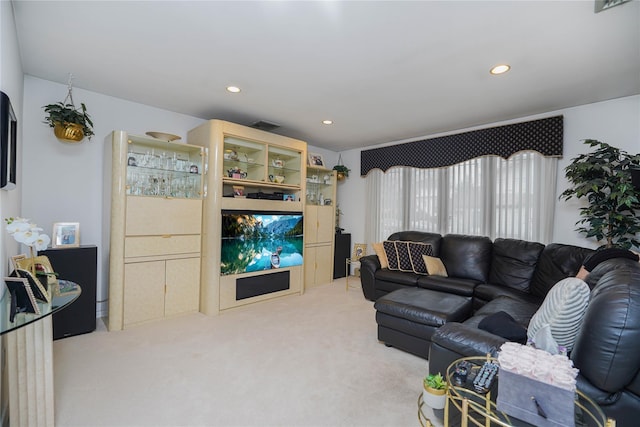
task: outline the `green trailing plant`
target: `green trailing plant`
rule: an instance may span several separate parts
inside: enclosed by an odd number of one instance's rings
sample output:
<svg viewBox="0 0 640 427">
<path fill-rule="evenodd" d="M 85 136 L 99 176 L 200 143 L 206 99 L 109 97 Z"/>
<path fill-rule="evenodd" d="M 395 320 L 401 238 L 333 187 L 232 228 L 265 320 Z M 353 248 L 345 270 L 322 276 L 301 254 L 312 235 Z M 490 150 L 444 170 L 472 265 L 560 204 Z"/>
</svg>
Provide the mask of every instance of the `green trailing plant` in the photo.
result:
<svg viewBox="0 0 640 427">
<path fill-rule="evenodd" d="M 583 224 L 575 230 L 584 234 L 588 238 L 594 238 L 599 242 L 605 242 L 601 247 L 618 247 L 629 249 L 633 246 L 640 247 L 638 236 L 640 232 L 640 192 L 632 183 L 632 169 L 640 169 L 640 154 L 632 155 L 597 140 L 588 139 L 583 142 L 591 147 L 596 147 L 595 151 L 575 157 L 565 169 L 565 174 L 572 187 L 566 190 L 559 197 L 567 201 L 574 197 L 578 199 L 586 198 L 587 206 L 580 208 L 581 219 L 575 225 Z"/>
<path fill-rule="evenodd" d="M 44 122 L 53 128 L 58 123 L 63 125 L 66 123 L 73 123 L 82 126 L 83 134 L 90 140 L 94 133 L 92 129 L 93 123 L 87 111 L 85 104 L 81 103 L 81 109 L 76 109 L 74 105 L 70 103 L 58 102 L 59 103 L 49 104 L 43 107 L 47 115 Z"/>
<path fill-rule="evenodd" d="M 424 384 L 425 388 L 429 388 L 437 390 L 442 390 L 446 389 L 446 381 L 440 373 L 435 374 L 430 374 L 424 378 Z"/>
<path fill-rule="evenodd" d="M 335 170 L 339 173 L 345 174 L 344 175 L 345 177 L 349 177 L 349 175 L 350 169 L 346 167 L 347 166 L 340 164 L 338 164 L 333 167 L 333 170 Z"/>
</svg>

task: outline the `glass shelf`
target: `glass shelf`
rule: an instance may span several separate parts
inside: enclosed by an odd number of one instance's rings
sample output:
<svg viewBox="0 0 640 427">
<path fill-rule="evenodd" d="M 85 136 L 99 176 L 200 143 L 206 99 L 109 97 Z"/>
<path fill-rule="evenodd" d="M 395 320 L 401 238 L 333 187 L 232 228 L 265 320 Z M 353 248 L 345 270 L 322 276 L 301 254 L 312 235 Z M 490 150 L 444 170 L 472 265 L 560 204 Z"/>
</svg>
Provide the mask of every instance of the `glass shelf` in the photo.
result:
<svg viewBox="0 0 640 427">
<path fill-rule="evenodd" d="M 128 139 L 126 179 L 127 181 L 126 194 L 138 196 L 187 198 L 202 198 L 203 190 L 203 183 L 202 176 L 206 171 L 205 151 L 202 147 L 179 143 L 162 141 L 151 138 L 130 135 Z"/>
</svg>

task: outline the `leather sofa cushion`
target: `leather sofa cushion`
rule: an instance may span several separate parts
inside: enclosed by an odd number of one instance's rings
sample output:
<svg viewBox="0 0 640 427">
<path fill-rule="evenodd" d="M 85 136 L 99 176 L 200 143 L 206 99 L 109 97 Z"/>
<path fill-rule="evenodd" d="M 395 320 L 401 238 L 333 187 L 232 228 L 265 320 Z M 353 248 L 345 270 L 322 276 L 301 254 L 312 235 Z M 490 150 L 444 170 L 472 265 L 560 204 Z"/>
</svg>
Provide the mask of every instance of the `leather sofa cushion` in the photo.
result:
<svg viewBox="0 0 640 427">
<path fill-rule="evenodd" d="M 471 298 L 417 288 L 407 288 L 394 291 L 378 299 L 374 305 L 375 309 L 380 312 L 417 323 L 433 326 L 440 326 L 450 321 L 460 321 L 465 319 L 471 314 L 472 308 Z"/>
<path fill-rule="evenodd" d="M 550 289 L 559 281 L 567 277 L 575 276 L 586 257 L 595 251 L 591 249 L 575 246 L 556 243 L 551 243 L 544 248 L 540 255 L 536 269 L 530 285 L 530 291 L 534 295 L 544 298 Z"/>
<path fill-rule="evenodd" d="M 467 297 L 473 296 L 474 292 L 474 287 L 478 285 L 477 281 L 452 277 L 434 276 L 428 275 L 430 276 L 419 276 L 417 282 L 418 287 L 435 291 L 446 292 Z"/>
<path fill-rule="evenodd" d="M 489 272 L 491 264 L 492 250 L 493 243 L 487 236 L 477 236 L 450 234 L 443 237 L 440 249 L 440 257 L 444 264 L 450 277 L 454 277 L 475 280 L 481 282 L 489 282 Z"/>
<path fill-rule="evenodd" d="M 571 358 L 581 374 L 597 388 L 610 392 L 616 392 L 628 385 L 640 370 L 640 299 L 640 267 L 628 265 L 605 273 L 591 293 L 591 298 L 583 320 L 583 325 L 577 337 Z"/>
<path fill-rule="evenodd" d="M 402 232 L 397 232 L 390 235 L 387 240 L 394 241 L 398 240 L 401 241 L 406 241 L 419 242 L 431 244 L 434 257 L 439 255 L 440 250 L 440 246 L 442 238 L 441 234 L 435 233 L 424 232 L 418 231 L 400 231 Z"/>
<path fill-rule="evenodd" d="M 397 283 L 401 285 L 410 286 L 416 286 L 417 284 L 418 278 L 423 277 L 416 274 L 397 271 L 386 269 L 380 269 L 376 271 L 375 276 L 376 281 L 384 281 Z"/>
<path fill-rule="evenodd" d="M 542 304 L 543 298 L 532 295 L 528 292 L 500 285 L 494 285 L 492 282 L 487 284 L 480 284 L 474 288 L 474 299 L 481 303 L 477 305 L 483 305 L 499 297 L 504 296 L 538 305 Z"/>
<path fill-rule="evenodd" d="M 500 285 L 528 292 L 530 282 L 534 274 L 536 265 L 541 252 L 545 246 L 540 243 L 514 239 L 498 238 L 494 240 L 491 267 L 489 278 L 489 282 L 496 285 Z"/>
</svg>

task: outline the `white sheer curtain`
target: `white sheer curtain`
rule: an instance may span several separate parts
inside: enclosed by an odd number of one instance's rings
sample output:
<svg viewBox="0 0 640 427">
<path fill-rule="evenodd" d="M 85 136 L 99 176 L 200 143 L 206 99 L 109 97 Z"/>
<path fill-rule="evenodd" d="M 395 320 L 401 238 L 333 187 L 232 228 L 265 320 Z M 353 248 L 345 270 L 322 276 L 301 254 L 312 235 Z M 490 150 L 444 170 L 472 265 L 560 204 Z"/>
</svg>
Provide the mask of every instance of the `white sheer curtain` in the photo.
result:
<svg viewBox="0 0 640 427">
<path fill-rule="evenodd" d="M 523 152 L 513 156 L 508 160 L 493 156 L 474 159 L 446 168 L 432 169 L 421 169 L 397 167 L 383 173 L 379 170 L 371 171 L 366 178 L 368 207 L 365 228 L 368 242 L 375 242 L 383 240 L 394 232 L 404 230 L 416 230 L 436 232 L 443 234 L 455 233 L 488 236 L 493 239 L 497 237 L 513 238 L 548 243 L 552 238 L 556 179 L 558 160 L 532 152 Z"/>
</svg>

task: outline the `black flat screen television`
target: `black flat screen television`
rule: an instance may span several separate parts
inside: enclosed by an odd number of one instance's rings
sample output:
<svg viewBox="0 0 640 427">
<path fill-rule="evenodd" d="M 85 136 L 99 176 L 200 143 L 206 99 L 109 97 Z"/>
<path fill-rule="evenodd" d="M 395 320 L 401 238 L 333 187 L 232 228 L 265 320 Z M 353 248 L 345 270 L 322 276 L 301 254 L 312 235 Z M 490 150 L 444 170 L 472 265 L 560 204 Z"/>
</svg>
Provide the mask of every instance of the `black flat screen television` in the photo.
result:
<svg viewBox="0 0 640 427">
<path fill-rule="evenodd" d="M 303 216 L 301 212 L 222 210 L 221 261 L 220 274 L 227 275 L 298 266 L 303 265 Z"/>
<path fill-rule="evenodd" d="M 17 138 L 17 120 L 15 115 L 9 98 L 4 92 L 0 92 L 0 188 L 10 190 L 16 188 L 16 160 Z"/>
</svg>

